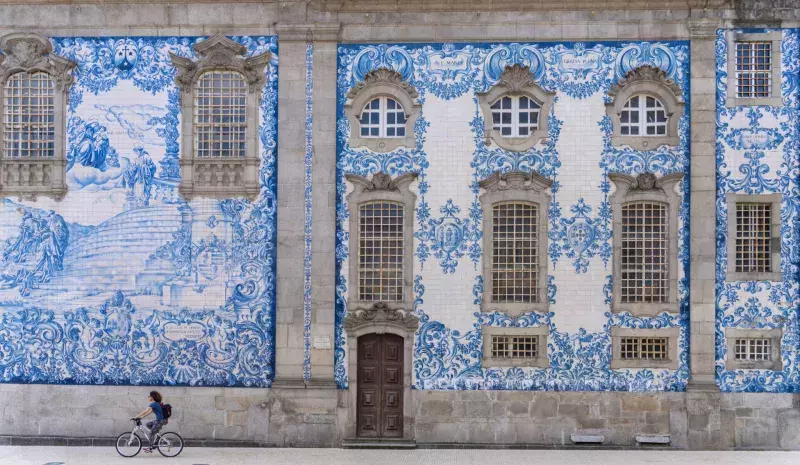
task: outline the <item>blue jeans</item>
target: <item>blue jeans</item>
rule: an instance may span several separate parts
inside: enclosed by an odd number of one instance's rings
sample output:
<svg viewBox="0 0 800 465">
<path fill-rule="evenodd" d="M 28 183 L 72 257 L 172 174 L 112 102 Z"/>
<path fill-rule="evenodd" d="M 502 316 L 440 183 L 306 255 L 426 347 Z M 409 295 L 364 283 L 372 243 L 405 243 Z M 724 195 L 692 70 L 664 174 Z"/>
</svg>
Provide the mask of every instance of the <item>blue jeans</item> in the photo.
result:
<svg viewBox="0 0 800 465">
<path fill-rule="evenodd" d="M 160 431 L 162 427 L 169 422 L 165 419 L 161 420 L 154 420 L 146 423 L 146 425 L 150 431 L 150 448 L 153 448 L 153 444 L 156 433 Z"/>
</svg>

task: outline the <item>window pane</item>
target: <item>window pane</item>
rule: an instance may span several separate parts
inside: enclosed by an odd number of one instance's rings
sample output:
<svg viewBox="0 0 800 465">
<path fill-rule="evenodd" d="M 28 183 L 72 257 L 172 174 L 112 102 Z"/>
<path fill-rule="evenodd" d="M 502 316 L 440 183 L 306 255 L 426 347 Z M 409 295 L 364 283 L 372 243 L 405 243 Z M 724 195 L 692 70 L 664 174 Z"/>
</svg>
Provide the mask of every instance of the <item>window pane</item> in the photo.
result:
<svg viewBox="0 0 800 465">
<path fill-rule="evenodd" d="M 10 158 L 27 157 L 54 157 L 55 129 L 55 91 L 53 81 L 47 73 L 41 72 L 19 72 L 9 77 L 4 90 L 5 99 L 2 137 L 5 156 Z"/>
<path fill-rule="evenodd" d="M 358 268 L 358 281 L 359 299 L 363 301 L 401 301 L 403 284 L 404 244 L 404 210 L 402 205 L 391 202 L 380 201 L 364 204 L 359 207 Z"/>
<path fill-rule="evenodd" d="M 524 303 L 539 302 L 537 282 L 539 274 L 538 208 L 535 204 L 521 203 L 501 203 L 493 206 L 492 240 L 492 302 L 520 302 Z"/>
<path fill-rule="evenodd" d="M 246 100 L 247 92 L 245 80 L 238 72 L 222 70 L 216 70 L 203 73 L 199 79 L 195 88 L 195 111 L 194 120 L 196 140 L 195 147 L 197 157 L 245 157 L 246 123 Z M 199 143 L 205 140 L 212 143 Z"/>
</svg>

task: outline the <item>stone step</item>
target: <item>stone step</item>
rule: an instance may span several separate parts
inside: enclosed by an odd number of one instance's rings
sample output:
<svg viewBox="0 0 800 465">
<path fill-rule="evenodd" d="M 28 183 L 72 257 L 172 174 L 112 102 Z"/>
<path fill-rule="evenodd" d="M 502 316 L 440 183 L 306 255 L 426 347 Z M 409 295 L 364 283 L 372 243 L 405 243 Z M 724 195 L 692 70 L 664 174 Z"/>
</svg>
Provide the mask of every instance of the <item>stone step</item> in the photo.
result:
<svg viewBox="0 0 800 465">
<path fill-rule="evenodd" d="M 412 440 L 400 439 L 391 439 L 387 438 L 383 439 L 379 438 L 353 438 L 342 441 L 342 449 L 416 449 L 416 442 Z"/>
</svg>

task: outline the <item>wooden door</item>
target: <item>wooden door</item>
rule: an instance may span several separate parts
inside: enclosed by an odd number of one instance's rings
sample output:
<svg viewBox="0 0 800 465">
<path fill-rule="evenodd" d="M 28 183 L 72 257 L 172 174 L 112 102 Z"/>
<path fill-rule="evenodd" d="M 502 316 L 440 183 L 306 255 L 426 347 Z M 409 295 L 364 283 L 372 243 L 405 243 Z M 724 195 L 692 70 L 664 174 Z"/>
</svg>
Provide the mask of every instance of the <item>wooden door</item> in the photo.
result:
<svg viewBox="0 0 800 465">
<path fill-rule="evenodd" d="M 370 334 L 358 338 L 357 385 L 357 437 L 376 438 L 403 438 L 403 337 L 391 334 Z"/>
</svg>

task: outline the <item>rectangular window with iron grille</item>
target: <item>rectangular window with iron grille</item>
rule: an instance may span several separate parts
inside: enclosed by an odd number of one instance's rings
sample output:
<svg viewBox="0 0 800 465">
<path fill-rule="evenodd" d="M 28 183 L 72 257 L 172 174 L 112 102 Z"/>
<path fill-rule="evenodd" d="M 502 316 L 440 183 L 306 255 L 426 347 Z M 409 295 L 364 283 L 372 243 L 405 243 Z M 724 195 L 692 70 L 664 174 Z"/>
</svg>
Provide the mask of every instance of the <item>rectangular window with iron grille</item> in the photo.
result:
<svg viewBox="0 0 800 465">
<path fill-rule="evenodd" d="M 767 98 L 772 96 L 772 42 L 753 41 L 736 42 L 735 56 L 736 60 L 736 94 L 738 98 Z"/>
<path fill-rule="evenodd" d="M 195 112 L 194 119 L 196 156 L 201 158 L 208 157 L 244 157 L 246 152 L 247 108 L 247 83 L 239 72 L 225 70 L 214 70 L 202 74 L 197 82 L 195 90 Z"/>
<path fill-rule="evenodd" d="M 535 359 L 538 355 L 538 336 L 534 335 L 492 335 L 492 358 L 503 359 Z"/>
<path fill-rule="evenodd" d="M 537 284 L 539 272 L 539 210 L 537 204 L 517 202 L 506 202 L 493 205 L 492 242 L 492 302 L 530 303 L 538 302 L 540 296 Z"/>
<path fill-rule="evenodd" d="M 668 343 L 669 339 L 666 337 L 622 337 L 620 340 L 620 358 L 624 360 L 667 360 L 669 356 Z"/>
<path fill-rule="evenodd" d="M 404 235 L 404 207 L 400 203 L 385 201 L 377 201 L 359 205 L 358 270 L 358 293 L 360 301 L 375 302 L 381 301 L 394 302 L 403 301 Z"/>
<path fill-rule="evenodd" d="M 621 303 L 644 303 L 667 302 L 669 294 L 668 233 L 667 206 L 653 202 L 637 202 L 624 205 L 622 209 L 621 244 Z"/>
<path fill-rule="evenodd" d="M 52 79 L 46 72 L 18 72 L 8 78 L 4 91 L 5 100 L 4 104 L 3 133 L 4 153 L 7 158 L 23 158 L 54 157 L 56 128 L 55 117 L 55 86 Z"/>
<path fill-rule="evenodd" d="M 768 338 L 736 338 L 734 345 L 734 357 L 736 361 L 757 362 L 768 362 L 772 360 L 772 341 Z"/>
<path fill-rule="evenodd" d="M 753 272 L 772 272 L 771 244 L 772 230 L 772 207 L 771 203 L 737 203 L 736 206 L 735 271 L 744 273 Z"/>
</svg>

